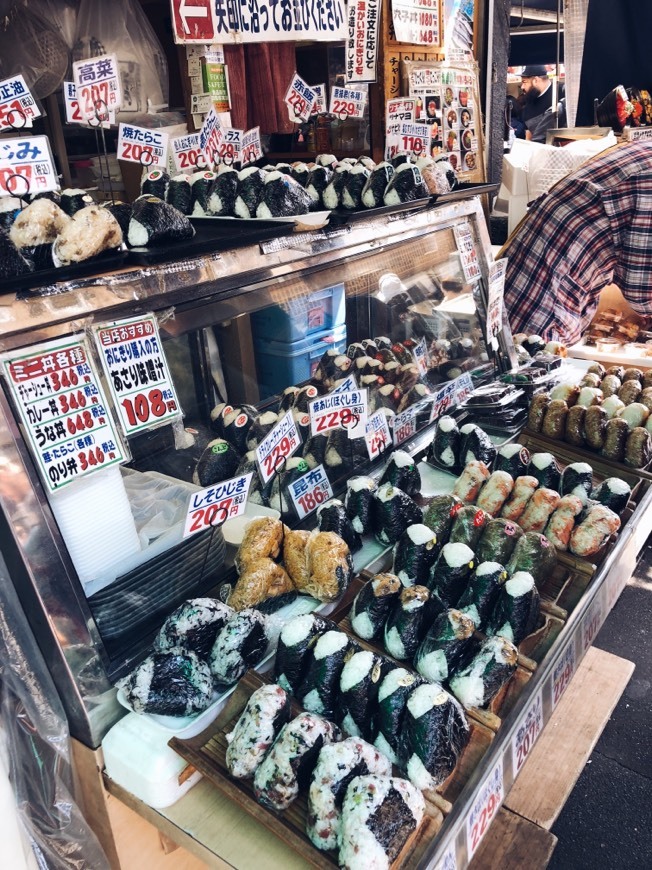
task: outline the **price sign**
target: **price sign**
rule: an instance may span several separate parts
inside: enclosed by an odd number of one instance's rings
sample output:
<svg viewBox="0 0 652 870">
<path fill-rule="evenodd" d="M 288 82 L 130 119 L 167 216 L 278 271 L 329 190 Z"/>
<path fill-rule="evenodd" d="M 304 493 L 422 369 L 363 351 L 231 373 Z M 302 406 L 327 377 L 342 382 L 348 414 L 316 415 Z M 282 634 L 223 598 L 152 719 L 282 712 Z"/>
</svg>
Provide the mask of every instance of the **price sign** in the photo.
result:
<svg viewBox="0 0 652 870">
<path fill-rule="evenodd" d="M 418 409 L 415 405 L 409 407 L 404 411 L 396 415 L 392 418 L 393 438 L 394 442 L 397 446 L 412 437 L 417 431 L 416 421 Z"/>
<path fill-rule="evenodd" d="M 9 195 L 23 196 L 28 192 L 32 193 L 59 190 L 59 181 L 55 169 L 48 139 L 44 136 L 28 136 L 23 138 L 14 138 L 0 139 L 0 196 Z"/>
<path fill-rule="evenodd" d="M 223 139 L 218 156 L 218 161 L 229 166 L 241 161 L 242 155 L 242 143 L 244 131 L 239 129 L 231 128 L 225 128 L 223 132 Z"/>
<path fill-rule="evenodd" d="M 242 140 L 242 164 L 245 165 L 255 162 L 262 157 L 262 149 L 260 137 L 260 128 L 257 126 L 244 132 Z"/>
<path fill-rule="evenodd" d="M 63 82 L 63 92 L 66 116 L 66 122 L 85 126 L 89 126 L 89 123 L 82 115 L 77 96 L 75 82 Z M 101 121 L 101 127 L 108 128 L 115 123 L 115 112 L 111 111 L 107 115 L 100 113 L 101 117 L 106 119 Z"/>
<path fill-rule="evenodd" d="M 199 143 L 199 134 L 196 133 L 174 138 L 170 142 L 171 151 L 176 171 L 193 173 L 199 167 L 205 165 L 206 161 Z"/>
<path fill-rule="evenodd" d="M 593 643 L 604 620 L 604 613 L 600 596 L 596 596 L 583 619 L 581 631 L 582 637 L 582 648 L 584 654 Z"/>
<path fill-rule="evenodd" d="M 473 381 L 469 373 L 464 373 L 454 380 L 455 388 L 455 397 L 454 402 L 458 405 L 465 401 L 472 392 L 474 388 Z"/>
<path fill-rule="evenodd" d="M 357 390 L 358 386 L 354 375 L 352 374 L 346 377 L 339 386 L 332 391 L 334 393 L 351 391 L 352 390 Z"/>
<path fill-rule="evenodd" d="M 119 109 L 122 104 L 121 82 L 117 57 L 113 55 L 104 55 L 73 63 L 73 80 L 76 87 L 76 93 L 81 114 L 84 120 L 98 118 L 102 119 L 106 113 Z"/>
<path fill-rule="evenodd" d="M 415 345 L 412 351 L 412 355 L 415 363 L 419 369 L 420 373 L 425 376 L 427 374 L 429 363 L 429 357 L 425 337 L 424 337 Z"/>
<path fill-rule="evenodd" d="M 315 94 L 315 99 L 311 111 L 311 115 L 315 115 L 321 113 L 327 112 L 326 90 L 326 86 L 323 82 L 322 84 L 310 85 Z"/>
<path fill-rule="evenodd" d="M 314 511 L 322 504 L 334 496 L 325 468 L 320 464 L 290 484 L 289 493 L 298 515 L 301 520 Z"/>
<path fill-rule="evenodd" d="M 571 641 L 567 647 L 561 659 L 556 665 L 553 671 L 551 683 L 551 709 L 555 708 L 563 695 L 571 680 L 575 671 L 576 661 L 574 643 Z"/>
<path fill-rule="evenodd" d="M 53 492 L 93 471 L 126 461 L 119 437 L 113 426 L 107 403 L 85 339 L 73 336 L 33 347 L 29 350 L 3 355 L 2 360 L 3 371 L 25 427 L 28 443 L 49 491 Z"/>
<path fill-rule="evenodd" d="M 455 846 L 453 843 L 447 850 L 435 869 L 436 870 L 457 870 L 457 866 Z"/>
<path fill-rule="evenodd" d="M 145 167 L 156 166 L 165 167 L 167 160 L 168 134 L 160 130 L 144 128 L 128 124 L 120 123 L 118 128 L 117 159 L 129 162 L 137 163 Z"/>
<path fill-rule="evenodd" d="M 380 456 L 392 443 L 392 439 L 388 424 L 388 419 L 385 413 L 381 409 L 368 418 L 366 426 L 365 436 L 365 440 L 370 461 L 372 461 Z"/>
<path fill-rule="evenodd" d="M 431 130 L 429 125 L 416 123 L 406 123 L 404 122 L 400 124 L 398 136 L 399 150 L 415 154 L 417 156 L 428 155 L 430 146 Z"/>
<path fill-rule="evenodd" d="M 289 119 L 293 122 L 306 122 L 310 116 L 316 97 L 315 92 L 296 72 L 287 91 L 284 100 L 288 108 Z"/>
<path fill-rule="evenodd" d="M 364 434 L 367 418 L 367 389 L 331 393 L 317 398 L 307 403 L 310 417 L 311 435 L 315 435 L 321 433 L 325 434 L 333 429 L 344 428 L 351 431 L 361 426 Z"/>
<path fill-rule="evenodd" d="M 417 99 L 409 98 L 411 99 L 391 99 L 386 102 L 385 135 L 385 159 L 390 160 L 401 150 L 400 145 L 400 133 L 402 123 L 414 123 L 416 118 L 417 104 Z"/>
<path fill-rule="evenodd" d="M 441 45 L 441 33 L 439 9 L 439 4 L 433 3 L 429 0 L 392 0 L 392 21 L 396 40 L 410 44 L 423 45 L 432 47 Z"/>
<path fill-rule="evenodd" d="M 288 411 L 275 427 L 263 440 L 256 449 L 256 459 L 263 485 L 267 483 L 278 469 L 283 467 L 283 460 L 288 458 L 295 453 L 302 441 L 294 418 L 291 411 Z"/>
<path fill-rule="evenodd" d="M 454 404 L 456 393 L 456 381 L 451 381 L 444 385 L 434 394 L 432 407 L 429 422 L 431 423 L 436 419 L 446 413 L 450 407 Z"/>
<path fill-rule="evenodd" d="M 468 284 L 481 279 L 481 273 L 476 249 L 471 228 L 467 220 L 454 227 L 454 232 L 465 280 Z"/>
<path fill-rule="evenodd" d="M 206 117 L 199 133 L 199 144 L 202 151 L 209 166 L 217 162 L 223 135 L 223 129 L 218 115 L 212 107 Z"/>
<path fill-rule="evenodd" d="M 221 525 L 228 519 L 232 519 L 244 513 L 253 474 L 251 473 L 220 482 L 194 493 L 190 497 L 186 517 L 183 538 L 187 537 L 211 527 Z M 224 446 L 217 444 L 215 449 Z"/>
<path fill-rule="evenodd" d="M 522 767 L 543 728 L 543 716 L 542 691 L 539 690 L 527 710 L 512 741 L 512 765 L 513 777 L 515 778 Z"/>
<path fill-rule="evenodd" d="M 165 356 L 154 314 L 140 316 L 97 326 L 94 331 L 96 343 L 104 371 L 120 421 L 123 432 L 128 436 L 145 429 L 167 423 L 181 416 L 181 412 Z"/>
<path fill-rule="evenodd" d="M 486 328 L 486 336 L 487 342 L 497 349 L 497 337 L 502 330 L 504 289 L 507 258 L 503 258 L 490 264 L 489 269 L 488 296 Z"/>
<path fill-rule="evenodd" d="M 503 771 L 503 762 L 501 757 L 496 764 L 479 790 L 478 795 L 473 804 L 466 823 L 467 850 L 469 862 L 477 850 L 491 822 L 497 813 L 504 798 Z"/>
<path fill-rule="evenodd" d="M 363 118 L 368 96 L 368 90 L 365 88 L 350 89 L 352 88 L 332 87 L 331 94 L 329 112 L 342 120 L 346 118 Z"/>
<path fill-rule="evenodd" d="M 18 129 L 31 127 L 34 119 L 40 117 L 41 113 L 31 93 L 24 80 L 23 76 L 19 74 L 0 82 L 0 131 L 7 129 Z"/>
</svg>

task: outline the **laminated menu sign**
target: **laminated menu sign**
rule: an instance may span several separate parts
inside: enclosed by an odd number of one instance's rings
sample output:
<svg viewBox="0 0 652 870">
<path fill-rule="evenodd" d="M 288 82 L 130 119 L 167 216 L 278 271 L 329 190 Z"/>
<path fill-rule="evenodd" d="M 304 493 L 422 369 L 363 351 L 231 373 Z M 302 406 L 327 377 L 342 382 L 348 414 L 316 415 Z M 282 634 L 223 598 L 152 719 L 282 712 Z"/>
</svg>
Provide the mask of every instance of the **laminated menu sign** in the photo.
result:
<svg viewBox="0 0 652 870">
<path fill-rule="evenodd" d="M 117 57 L 113 55 L 102 55 L 73 63 L 73 77 L 81 114 L 85 120 L 101 116 L 105 113 L 119 109 L 122 104 L 122 96 L 121 81 Z"/>
<path fill-rule="evenodd" d="M 176 171 L 180 172 L 189 171 L 194 172 L 198 164 L 202 167 L 205 163 L 205 159 L 199 143 L 199 133 L 195 133 L 173 138 L 170 142 L 170 147 Z"/>
<path fill-rule="evenodd" d="M 48 138 L 44 136 L 27 136 L 20 138 L 0 138 L 0 196 L 7 195 L 23 196 L 28 193 L 32 194 L 60 189 L 59 180 L 55 169 Z"/>
<path fill-rule="evenodd" d="M 310 417 L 311 435 L 324 434 L 334 429 L 341 428 L 347 429 L 350 437 L 356 437 L 352 432 L 361 430 L 364 435 L 367 419 L 367 389 L 333 392 L 312 400 L 307 404 Z"/>
<path fill-rule="evenodd" d="M 455 237 L 465 281 L 471 283 L 480 279 L 481 275 L 477 252 L 471 228 L 468 221 L 464 221 L 454 227 L 454 231 Z"/>
<path fill-rule="evenodd" d="M 380 16 L 380 0 L 350 0 L 348 8 L 348 36 L 346 44 L 346 82 L 365 82 L 370 83 L 376 81 L 377 48 L 378 44 L 378 28 Z"/>
<path fill-rule="evenodd" d="M 89 120 L 83 117 L 77 97 L 77 91 L 74 82 L 64 81 L 62 87 L 64 99 L 66 116 L 66 122 L 90 126 Z M 115 111 L 105 113 L 100 113 L 101 126 L 107 128 L 115 123 Z M 95 123 L 94 126 L 99 126 Z"/>
<path fill-rule="evenodd" d="M 329 112 L 342 120 L 346 118 L 363 118 L 368 96 L 368 90 L 366 87 L 352 88 L 332 87 L 331 94 Z"/>
<path fill-rule="evenodd" d="M 295 122 L 306 122 L 310 116 L 316 97 L 315 92 L 296 72 L 286 92 L 284 99 L 287 108 L 290 121 Z"/>
<path fill-rule="evenodd" d="M 439 46 L 441 41 L 440 36 L 439 0 L 392 0 L 392 21 L 397 41 L 417 45 Z"/>
<path fill-rule="evenodd" d="M 100 469 L 126 461 L 126 457 L 108 409 L 99 378 L 84 338 L 72 336 L 2 356 L 3 371 L 25 428 L 28 444 L 37 461 L 37 465 L 50 492 L 58 491 L 71 482 Z"/>
<path fill-rule="evenodd" d="M 333 491 L 324 466 L 320 464 L 289 484 L 288 490 L 300 520 L 314 511 L 322 504 L 333 497 Z"/>
<path fill-rule="evenodd" d="M 220 527 L 227 519 L 232 519 L 244 513 L 251 483 L 253 476 L 253 471 L 249 473 L 216 483 L 197 492 L 192 493 L 189 499 L 186 516 L 183 537 L 187 537 L 211 527 Z M 223 445 L 217 444 L 216 449 Z"/>
<path fill-rule="evenodd" d="M 391 435 L 388 424 L 388 419 L 385 413 L 381 409 L 368 418 L 366 426 L 365 436 L 365 440 L 370 461 L 377 459 L 392 443 Z"/>
<path fill-rule="evenodd" d="M 245 131 L 242 138 L 242 164 L 246 165 L 254 162 L 262 156 L 262 149 L 260 135 L 260 128 L 258 126 Z"/>
<path fill-rule="evenodd" d="M 503 323 L 503 304 L 505 277 L 507 262 L 505 257 L 490 264 L 489 269 L 488 294 L 486 329 L 486 340 L 497 350 L 497 338 L 502 329 Z"/>
<path fill-rule="evenodd" d="M 156 321 L 153 313 L 100 325 L 94 329 L 96 343 L 104 371 L 123 431 L 128 436 L 145 429 L 167 423 L 181 416 L 181 411 L 165 356 Z"/>
<path fill-rule="evenodd" d="M 256 459 L 263 485 L 267 483 L 277 471 L 282 471 L 285 465 L 285 461 L 296 452 L 301 443 L 301 437 L 291 411 L 288 411 L 277 424 L 260 443 L 256 449 Z"/>
<path fill-rule="evenodd" d="M 34 119 L 40 117 L 41 113 L 22 75 L 19 74 L 0 81 L 0 131 L 10 129 L 18 130 L 22 128 L 31 127 Z"/>
<path fill-rule="evenodd" d="M 543 714 L 542 691 L 539 690 L 523 716 L 512 742 L 512 772 L 514 779 L 521 769 L 543 728 Z"/>
<path fill-rule="evenodd" d="M 503 766 L 502 755 L 479 789 L 475 800 L 467 817 L 466 824 L 467 853 L 469 862 L 477 850 L 484 836 L 504 799 Z"/>
<path fill-rule="evenodd" d="M 142 165 L 146 167 L 153 166 L 160 166 L 165 167 L 167 161 L 168 141 L 169 135 L 161 130 L 145 128 L 129 124 L 120 123 L 118 128 L 117 159 Z"/>
</svg>

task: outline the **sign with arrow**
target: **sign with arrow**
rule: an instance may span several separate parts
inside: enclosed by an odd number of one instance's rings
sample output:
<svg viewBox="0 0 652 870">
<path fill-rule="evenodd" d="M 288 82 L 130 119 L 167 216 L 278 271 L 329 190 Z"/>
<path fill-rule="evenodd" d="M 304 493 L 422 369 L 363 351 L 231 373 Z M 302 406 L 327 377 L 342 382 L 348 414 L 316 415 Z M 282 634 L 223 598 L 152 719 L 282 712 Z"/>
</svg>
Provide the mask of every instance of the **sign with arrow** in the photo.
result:
<svg viewBox="0 0 652 870">
<path fill-rule="evenodd" d="M 212 6 L 212 0 L 171 0 L 172 13 L 174 29 L 174 38 L 176 43 L 210 43 L 214 41 L 215 35 L 215 27 Z"/>
</svg>

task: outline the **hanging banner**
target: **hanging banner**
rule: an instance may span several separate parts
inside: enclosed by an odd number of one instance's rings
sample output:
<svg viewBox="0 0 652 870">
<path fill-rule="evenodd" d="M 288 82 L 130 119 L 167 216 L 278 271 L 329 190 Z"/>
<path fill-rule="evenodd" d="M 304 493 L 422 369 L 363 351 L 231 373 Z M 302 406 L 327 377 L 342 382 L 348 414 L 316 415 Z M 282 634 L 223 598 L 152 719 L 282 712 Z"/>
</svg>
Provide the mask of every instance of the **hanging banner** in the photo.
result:
<svg viewBox="0 0 652 870">
<path fill-rule="evenodd" d="M 356 89 L 337 87 L 332 87 L 329 112 L 342 120 L 346 118 L 363 118 L 368 96 L 368 89 L 364 86 Z"/>
<path fill-rule="evenodd" d="M 145 167 L 156 166 L 165 167 L 167 162 L 168 140 L 168 134 L 158 129 L 151 129 L 120 123 L 119 128 L 116 155 L 118 160 L 140 164 Z"/>
<path fill-rule="evenodd" d="M 376 82 L 378 35 L 380 5 L 379 0 L 350 0 L 348 23 L 348 39 L 346 45 L 346 82 L 371 83 Z"/>
<path fill-rule="evenodd" d="M 439 0 L 392 0 L 392 21 L 397 41 L 416 45 L 441 46 L 441 35 L 439 15 Z"/>
<path fill-rule="evenodd" d="M 330 0 L 326 3 L 315 0 L 295 0 L 291 3 L 264 2 L 260 3 L 233 3 L 228 0 L 171 0 L 172 19 L 174 39 L 177 43 L 233 43 L 291 41 L 344 41 L 347 37 L 347 17 L 346 0 Z"/>
<path fill-rule="evenodd" d="M 0 131 L 4 129 L 11 129 L 18 130 L 32 127 L 33 119 L 40 117 L 41 113 L 35 101 L 24 80 L 23 76 L 19 74 L 0 82 Z"/>
<path fill-rule="evenodd" d="M 48 138 L 44 136 L 27 136 L 23 138 L 0 138 L 0 196 L 11 195 L 21 196 L 60 189 L 59 180 L 55 168 Z"/>
<path fill-rule="evenodd" d="M 2 356 L 3 371 L 25 429 L 28 444 L 49 491 L 54 492 L 66 485 L 97 470 L 126 461 L 119 438 L 107 409 L 107 403 L 85 339 L 72 336 Z"/>
<path fill-rule="evenodd" d="M 315 92 L 296 72 L 286 92 L 284 100 L 288 109 L 289 120 L 295 123 L 307 121 L 310 116 L 316 97 Z"/>
<path fill-rule="evenodd" d="M 104 55 L 73 63 L 73 80 L 76 87 L 76 92 L 82 117 L 86 120 L 97 118 L 104 120 L 104 115 L 121 107 L 122 103 L 122 95 L 121 82 L 118 63 L 116 55 Z"/>
</svg>

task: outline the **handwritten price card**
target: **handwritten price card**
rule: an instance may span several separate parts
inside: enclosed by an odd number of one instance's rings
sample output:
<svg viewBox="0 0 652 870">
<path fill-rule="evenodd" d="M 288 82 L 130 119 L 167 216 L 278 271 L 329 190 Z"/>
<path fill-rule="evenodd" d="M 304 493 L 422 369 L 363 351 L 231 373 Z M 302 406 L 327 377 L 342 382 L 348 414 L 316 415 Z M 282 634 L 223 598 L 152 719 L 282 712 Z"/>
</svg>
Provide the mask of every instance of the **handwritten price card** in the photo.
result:
<svg viewBox="0 0 652 870">
<path fill-rule="evenodd" d="M 31 93 L 24 80 L 23 76 L 19 74 L 0 82 L 0 132 L 4 129 L 18 129 L 32 126 L 33 119 L 40 117 L 41 113 Z"/>
<path fill-rule="evenodd" d="M 576 661 L 574 644 L 571 640 L 561 659 L 554 668 L 551 683 L 551 709 L 555 708 L 563 695 L 571 680 L 575 671 Z"/>
<path fill-rule="evenodd" d="M 289 118 L 293 122 L 306 122 L 310 116 L 316 97 L 316 93 L 310 87 L 296 72 L 283 99 L 287 105 Z"/>
<path fill-rule="evenodd" d="M 197 168 L 199 163 L 202 167 L 206 162 L 203 153 L 199 144 L 199 134 L 196 133 L 174 138 L 170 142 L 170 146 L 175 169 L 180 172 L 194 172 Z"/>
<path fill-rule="evenodd" d="M 473 391 L 474 387 L 473 381 L 469 373 L 464 373 L 454 380 L 455 388 L 455 403 L 459 405 L 464 402 Z"/>
<path fill-rule="evenodd" d="M 88 120 L 83 117 L 77 97 L 77 90 L 74 82 L 64 81 L 62 87 L 64 99 L 66 118 L 66 123 L 80 124 L 86 126 L 90 126 Z M 115 111 L 107 112 L 98 112 L 103 127 L 108 128 L 115 123 Z M 97 126 L 97 124 L 91 126 Z"/>
<path fill-rule="evenodd" d="M 363 118 L 368 96 L 368 90 L 361 88 L 355 89 L 336 87 L 332 87 L 331 94 L 329 113 L 341 119 L 349 117 L 354 118 Z"/>
<path fill-rule="evenodd" d="M 83 119 L 101 118 L 109 112 L 115 111 L 121 107 L 122 101 L 121 83 L 118 63 L 116 55 L 105 55 L 73 63 L 73 80 L 76 87 L 76 94 L 81 114 Z"/>
<path fill-rule="evenodd" d="M 119 417 L 122 430 L 128 436 L 145 429 L 163 424 L 180 417 L 181 412 L 163 349 L 154 314 L 149 314 L 96 327 L 95 338 L 102 365 Z"/>
<path fill-rule="evenodd" d="M 206 117 L 199 133 L 199 143 L 202 151 L 209 166 L 217 162 L 223 137 L 223 131 L 219 117 L 214 108 L 211 108 Z"/>
<path fill-rule="evenodd" d="M 288 411 L 275 427 L 261 442 L 256 449 L 256 459 L 263 485 L 267 483 L 278 469 L 283 467 L 283 462 L 295 453 L 301 442 L 301 438 L 291 411 Z"/>
<path fill-rule="evenodd" d="M 59 189 L 59 181 L 55 169 L 48 139 L 44 136 L 28 136 L 24 138 L 0 139 L 0 195 L 21 195 L 55 190 Z"/>
<path fill-rule="evenodd" d="M 168 134 L 159 130 L 138 127 L 133 125 L 120 123 L 117 147 L 117 159 L 140 164 L 144 166 L 160 166 L 165 167 L 167 159 L 168 141 Z"/>
<path fill-rule="evenodd" d="M 333 393 L 319 397 L 309 402 L 308 407 L 310 417 L 311 435 L 328 432 L 333 429 L 344 428 L 351 431 L 361 425 L 363 433 L 367 418 L 367 389 L 360 389 Z"/>
<path fill-rule="evenodd" d="M 298 515 L 301 520 L 314 511 L 321 505 L 334 496 L 325 468 L 320 464 L 290 484 L 289 493 Z"/>
<path fill-rule="evenodd" d="M 262 149 L 260 137 L 260 127 L 257 126 L 244 132 L 242 140 L 242 163 L 245 165 L 252 163 L 261 158 L 262 154 Z"/>
<path fill-rule="evenodd" d="M 466 221 L 453 227 L 465 280 L 468 284 L 481 278 L 480 266 L 471 228 L 469 223 Z"/>
<path fill-rule="evenodd" d="M 23 352 L 4 355 L 2 359 L 3 372 L 25 427 L 28 443 L 50 492 L 58 491 L 67 484 L 99 469 L 127 461 L 107 407 L 107 403 L 85 339 L 70 337 L 66 339 L 41 344 Z"/>
<path fill-rule="evenodd" d="M 516 778 L 543 728 L 543 715 L 542 692 L 539 690 L 527 710 L 517 731 L 512 740 L 512 765 L 513 777 Z"/>
<path fill-rule="evenodd" d="M 365 439 L 370 462 L 379 457 L 392 443 L 392 439 L 388 424 L 388 419 L 385 413 L 381 409 L 368 418 L 366 426 Z"/>
<path fill-rule="evenodd" d="M 466 826 L 468 858 L 469 862 L 477 850 L 488 828 L 499 809 L 504 798 L 503 773 L 503 762 L 501 757 L 498 761 L 481 787 L 467 819 Z"/>
<path fill-rule="evenodd" d="M 455 403 L 456 393 L 456 381 L 451 381 L 446 384 L 434 394 L 430 418 L 431 423 L 436 419 L 446 413 L 451 406 Z"/>
<path fill-rule="evenodd" d="M 393 436 L 394 442 L 397 446 L 412 437 L 417 431 L 416 421 L 418 410 L 416 406 L 410 406 L 404 411 L 396 415 L 392 418 Z"/>
<path fill-rule="evenodd" d="M 234 518 L 245 512 L 253 471 L 247 474 L 217 483 L 191 495 L 189 500 L 183 536 L 184 538 L 211 527 L 222 525 L 226 520 Z M 216 449 L 224 445 L 217 444 Z"/>
<path fill-rule="evenodd" d="M 400 139 L 401 127 L 403 123 L 413 123 L 416 119 L 416 111 L 417 103 L 416 99 L 392 99 L 387 101 L 386 105 L 385 132 L 385 160 L 390 160 L 401 150 Z"/>
</svg>

